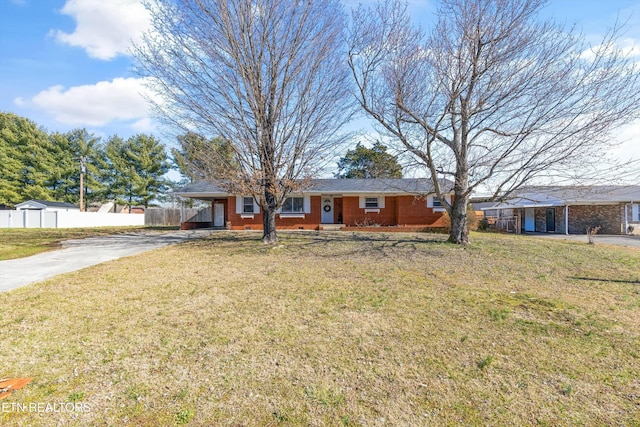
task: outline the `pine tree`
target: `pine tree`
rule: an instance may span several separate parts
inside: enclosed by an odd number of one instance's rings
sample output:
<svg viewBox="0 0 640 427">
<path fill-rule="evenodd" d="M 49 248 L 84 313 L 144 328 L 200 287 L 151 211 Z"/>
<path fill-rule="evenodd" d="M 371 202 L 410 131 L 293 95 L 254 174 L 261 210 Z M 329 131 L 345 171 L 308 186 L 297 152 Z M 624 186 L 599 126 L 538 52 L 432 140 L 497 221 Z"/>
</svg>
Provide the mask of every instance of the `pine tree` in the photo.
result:
<svg viewBox="0 0 640 427">
<path fill-rule="evenodd" d="M 0 203 L 12 205 L 31 199 L 38 199 L 49 200 L 53 198 L 47 182 L 52 172 L 56 167 L 55 151 L 45 130 L 37 127 L 35 123 L 27 119 L 11 113 L 0 113 L 0 146 L 2 153 L 0 168 L 0 175 L 2 179 L 0 185 Z"/>
<path fill-rule="evenodd" d="M 111 171 L 107 182 L 108 192 L 116 201 L 126 204 L 131 207 L 136 203 L 148 207 L 151 201 L 157 198 L 166 191 L 166 181 L 163 177 L 169 168 L 164 145 L 154 137 L 142 134 L 138 134 L 125 141 L 118 137 L 112 137 L 108 142 L 105 150 Z"/>
<path fill-rule="evenodd" d="M 129 165 L 125 157 L 125 141 L 117 135 L 113 135 L 107 140 L 104 151 L 107 165 L 102 178 L 104 185 L 104 195 L 107 200 L 112 200 L 117 204 L 127 204 L 125 197 L 130 191 L 131 182 L 127 178 Z"/>
<path fill-rule="evenodd" d="M 99 138 L 84 129 L 76 129 L 64 134 L 55 133 L 48 136 L 55 150 L 56 168 L 51 173 L 48 184 L 56 200 L 74 203 L 79 203 L 81 160 L 86 170 L 83 177 L 84 200 L 85 206 L 92 202 L 105 200 L 103 177 L 106 166 L 104 158 L 104 149 Z"/>
<path fill-rule="evenodd" d="M 102 181 L 103 171 L 106 166 L 104 159 L 104 150 L 99 138 L 85 129 L 76 129 L 67 133 L 66 136 L 69 141 L 69 145 L 73 158 L 76 162 L 74 177 L 77 176 L 77 181 L 79 186 L 79 178 L 81 161 L 84 166 L 84 177 L 83 181 L 84 191 L 84 202 L 85 206 L 94 201 L 102 201 L 104 198 L 104 185 Z"/>
<path fill-rule="evenodd" d="M 23 164 L 20 157 L 17 143 L 16 128 L 14 121 L 17 120 L 17 116 L 11 115 L 3 112 L 0 116 L 0 204 L 13 205 L 22 201 L 21 190 L 19 182 L 20 175 L 23 168 Z"/>
<path fill-rule="evenodd" d="M 171 151 L 174 164 L 178 169 L 183 177 L 187 178 L 190 181 L 220 179 L 228 178 L 236 175 L 239 167 L 237 162 L 234 158 L 233 149 L 232 145 L 227 141 L 221 138 L 213 138 L 208 140 L 200 135 L 190 132 L 177 137 L 179 149 L 173 148 Z"/>
<path fill-rule="evenodd" d="M 386 151 L 387 147 L 383 145 L 380 141 L 376 141 L 372 148 L 367 148 L 359 143 L 353 150 L 349 150 L 345 156 L 338 163 L 338 169 L 337 178 L 402 178 L 402 169 L 396 157 Z"/>
</svg>

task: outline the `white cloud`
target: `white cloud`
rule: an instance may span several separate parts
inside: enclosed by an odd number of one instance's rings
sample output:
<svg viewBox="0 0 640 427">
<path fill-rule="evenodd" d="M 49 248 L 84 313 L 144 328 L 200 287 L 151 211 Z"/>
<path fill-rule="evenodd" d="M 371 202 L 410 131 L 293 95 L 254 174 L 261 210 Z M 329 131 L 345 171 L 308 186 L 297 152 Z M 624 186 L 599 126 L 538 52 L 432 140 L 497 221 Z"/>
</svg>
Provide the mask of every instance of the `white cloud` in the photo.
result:
<svg viewBox="0 0 640 427">
<path fill-rule="evenodd" d="M 139 120 L 138 120 L 131 125 L 131 128 L 135 131 L 141 133 L 151 133 L 155 131 L 156 130 L 156 126 L 154 125 L 152 121 L 149 117 L 146 117 Z"/>
<path fill-rule="evenodd" d="M 60 12 L 73 17 L 76 22 L 76 29 L 71 33 L 66 33 L 61 30 L 52 30 L 51 34 L 60 42 L 85 49 L 89 57 L 105 60 L 110 60 L 120 54 L 127 54 L 132 41 L 139 42 L 143 32 L 150 28 L 150 15 L 139 0 L 67 0 Z"/>
<path fill-rule="evenodd" d="M 613 150 L 614 155 L 624 162 L 632 160 L 635 161 L 640 162 L 640 120 L 636 120 L 620 128 L 617 133 L 613 135 L 616 141 L 620 141 L 621 145 Z"/>
<path fill-rule="evenodd" d="M 617 43 L 613 46 L 597 45 L 585 51 L 580 55 L 583 59 L 592 60 L 596 57 L 596 52 L 606 49 L 604 52 L 608 54 L 614 53 L 611 47 L 619 51 L 624 55 L 630 58 L 635 58 L 640 57 L 640 40 L 632 38 L 625 38 L 617 41 Z"/>
<path fill-rule="evenodd" d="M 116 78 L 111 81 L 102 81 L 92 85 L 75 86 L 67 89 L 59 85 L 51 87 L 35 95 L 30 101 L 37 108 L 43 110 L 51 115 L 60 123 L 76 126 L 103 126 L 113 121 L 125 121 L 136 120 L 134 126 L 141 127 L 146 126 L 145 131 L 152 126 L 148 118 L 149 108 L 144 96 L 151 94 L 144 84 L 146 79 L 134 78 Z M 24 99 L 16 98 L 13 103 L 25 105 Z"/>
</svg>

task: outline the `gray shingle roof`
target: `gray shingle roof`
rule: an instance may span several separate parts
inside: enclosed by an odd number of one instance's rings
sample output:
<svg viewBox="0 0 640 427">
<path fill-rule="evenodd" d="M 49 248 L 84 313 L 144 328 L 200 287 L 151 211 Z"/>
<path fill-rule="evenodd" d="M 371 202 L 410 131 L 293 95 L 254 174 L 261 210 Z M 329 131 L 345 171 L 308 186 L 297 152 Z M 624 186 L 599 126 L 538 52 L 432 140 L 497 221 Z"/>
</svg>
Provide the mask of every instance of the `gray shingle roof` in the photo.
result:
<svg viewBox="0 0 640 427">
<path fill-rule="evenodd" d="M 308 188 L 302 191 L 306 193 L 343 194 L 390 193 L 428 194 L 434 192 L 434 188 L 430 179 L 424 178 L 406 178 L 404 179 L 320 179 L 312 180 Z M 185 196 L 194 195 L 214 194 L 219 195 L 228 193 L 222 184 L 222 181 L 213 182 L 203 181 L 198 181 L 187 185 L 175 191 L 176 194 Z M 452 186 L 450 182 L 443 180 L 439 183 L 445 191 L 451 190 Z"/>
<path fill-rule="evenodd" d="M 567 186 L 530 187 L 522 189 L 505 202 L 496 204 L 494 208 L 513 208 L 535 206 L 563 206 L 569 204 L 594 204 L 617 203 L 640 202 L 640 186 L 636 185 L 628 185 L 624 186 L 575 186 L 571 187 Z"/>
</svg>

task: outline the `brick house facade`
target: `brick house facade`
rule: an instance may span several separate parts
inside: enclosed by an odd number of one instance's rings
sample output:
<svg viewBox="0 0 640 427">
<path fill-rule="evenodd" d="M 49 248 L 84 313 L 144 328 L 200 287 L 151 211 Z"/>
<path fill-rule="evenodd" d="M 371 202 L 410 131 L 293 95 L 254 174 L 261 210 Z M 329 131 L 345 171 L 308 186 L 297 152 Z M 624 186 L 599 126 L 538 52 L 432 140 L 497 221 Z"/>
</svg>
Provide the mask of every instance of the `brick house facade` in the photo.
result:
<svg viewBox="0 0 640 427">
<path fill-rule="evenodd" d="M 592 186 L 588 187 L 536 187 L 523 190 L 506 202 L 497 204 L 489 208 L 497 210 L 499 217 L 517 217 L 521 232 L 545 232 L 563 234 L 585 234 L 588 227 L 600 227 L 599 234 L 640 234 L 640 186 Z"/>
<path fill-rule="evenodd" d="M 405 226 L 442 227 L 442 220 L 445 210 L 435 195 L 431 182 L 426 179 L 324 179 L 312 181 L 308 188 L 298 193 L 292 193 L 276 216 L 276 225 L 278 229 L 295 229 L 318 230 L 328 225 L 340 225 L 344 227 L 391 226 Z M 232 194 L 226 191 L 223 183 L 195 182 L 175 191 L 178 196 L 208 201 L 212 204 L 213 223 L 183 224 L 183 228 L 210 227 L 223 227 L 234 230 L 260 230 L 263 226 L 263 213 L 258 200 L 249 195 Z M 450 201 L 452 196 L 449 194 L 445 197 Z"/>
</svg>

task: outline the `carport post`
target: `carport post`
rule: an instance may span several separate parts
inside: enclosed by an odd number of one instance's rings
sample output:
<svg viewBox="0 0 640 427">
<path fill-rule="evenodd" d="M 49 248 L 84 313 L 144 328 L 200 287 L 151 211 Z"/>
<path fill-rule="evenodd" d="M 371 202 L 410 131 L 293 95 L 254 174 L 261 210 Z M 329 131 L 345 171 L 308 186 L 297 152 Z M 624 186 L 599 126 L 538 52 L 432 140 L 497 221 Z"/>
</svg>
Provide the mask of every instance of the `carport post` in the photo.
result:
<svg viewBox="0 0 640 427">
<path fill-rule="evenodd" d="M 568 235 L 569 218 L 568 216 L 569 204 L 565 205 L 565 235 Z"/>
</svg>

